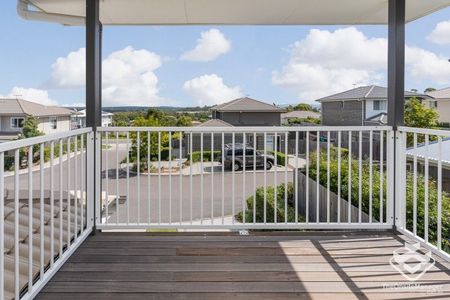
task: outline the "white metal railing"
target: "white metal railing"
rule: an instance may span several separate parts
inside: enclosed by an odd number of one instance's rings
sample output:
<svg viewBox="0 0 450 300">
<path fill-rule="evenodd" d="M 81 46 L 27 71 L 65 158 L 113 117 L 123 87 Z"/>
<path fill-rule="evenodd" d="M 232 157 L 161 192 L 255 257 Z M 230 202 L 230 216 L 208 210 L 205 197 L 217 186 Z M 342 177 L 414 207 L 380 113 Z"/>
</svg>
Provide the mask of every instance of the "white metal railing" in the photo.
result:
<svg viewBox="0 0 450 300">
<path fill-rule="evenodd" d="M 398 230 L 420 242 L 434 251 L 434 252 L 450 261 L 450 162 L 449 155 L 450 131 L 401 127 L 397 130 L 397 166 L 396 170 L 397 186 L 396 225 Z"/>
<path fill-rule="evenodd" d="M 93 141 L 92 129 L 80 129 L 72 131 L 31 138 L 0 144 L 0 299 L 33 298 L 87 236 L 92 229 L 93 221 L 86 202 L 87 196 L 86 176 L 89 172 L 86 147 Z"/>
<path fill-rule="evenodd" d="M 393 133 L 390 127 L 231 127 L 227 128 L 177 127 L 166 128 L 148 127 L 100 128 L 102 154 L 101 159 L 102 193 L 102 199 L 97 206 L 97 229 L 206 228 L 249 229 L 255 228 L 268 229 L 383 229 L 392 228 L 393 220 L 392 168 L 393 162 Z"/>
</svg>

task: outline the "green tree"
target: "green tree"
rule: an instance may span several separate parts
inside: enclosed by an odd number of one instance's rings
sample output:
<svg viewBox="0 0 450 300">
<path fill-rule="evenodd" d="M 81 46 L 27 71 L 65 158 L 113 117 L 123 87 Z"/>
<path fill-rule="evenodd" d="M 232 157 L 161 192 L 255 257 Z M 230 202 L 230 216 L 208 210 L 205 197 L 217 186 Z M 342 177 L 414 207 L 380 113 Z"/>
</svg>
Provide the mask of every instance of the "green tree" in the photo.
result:
<svg viewBox="0 0 450 300">
<path fill-rule="evenodd" d="M 404 116 L 405 126 L 416 128 L 433 128 L 437 127 L 438 123 L 438 119 L 439 115 L 436 109 L 426 107 L 419 99 L 414 97 L 407 101 L 405 105 L 405 111 Z M 407 139 L 408 144 L 410 147 L 413 143 L 413 134 L 408 134 Z M 424 135 L 418 135 L 418 142 L 420 143 L 424 141 Z"/>
<path fill-rule="evenodd" d="M 177 119 L 176 126 L 179 127 L 188 127 L 192 126 L 192 118 L 188 116 L 181 116 Z"/>
<path fill-rule="evenodd" d="M 424 92 L 424 93 L 428 93 L 431 92 L 436 91 L 436 89 L 432 87 L 429 87 L 425 89 Z"/>
<path fill-rule="evenodd" d="M 293 109 L 295 111 L 313 111 L 313 109 L 311 105 L 306 103 L 301 103 L 299 104 L 294 106 Z"/>
<path fill-rule="evenodd" d="M 29 138 L 43 135 L 44 133 L 38 130 L 38 121 L 36 118 L 32 117 L 28 117 L 24 120 L 23 125 L 21 138 Z"/>
</svg>

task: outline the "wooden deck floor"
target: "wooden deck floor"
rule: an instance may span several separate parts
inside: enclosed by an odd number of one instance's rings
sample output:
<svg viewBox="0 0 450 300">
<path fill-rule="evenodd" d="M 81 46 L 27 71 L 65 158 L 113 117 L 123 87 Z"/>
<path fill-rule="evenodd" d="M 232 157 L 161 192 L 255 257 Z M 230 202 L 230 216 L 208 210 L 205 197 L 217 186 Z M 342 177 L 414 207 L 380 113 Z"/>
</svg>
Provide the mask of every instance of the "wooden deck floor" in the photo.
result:
<svg viewBox="0 0 450 300">
<path fill-rule="evenodd" d="M 300 233 L 282 233 L 260 232 L 244 236 L 231 233 L 100 233 L 89 238 L 68 261 L 36 298 L 40 300 L 49 299 L 112 299 L 235 299 L 359 299 L 450 299 L 450 279 L 449 264 L 437 258 L 435 266 L 417 282 L 409 282 L 389 265 L 393 250 L 403 246 L 403 238 L 389 233 L 318 233 L 314 232 Z"/>
</svg>

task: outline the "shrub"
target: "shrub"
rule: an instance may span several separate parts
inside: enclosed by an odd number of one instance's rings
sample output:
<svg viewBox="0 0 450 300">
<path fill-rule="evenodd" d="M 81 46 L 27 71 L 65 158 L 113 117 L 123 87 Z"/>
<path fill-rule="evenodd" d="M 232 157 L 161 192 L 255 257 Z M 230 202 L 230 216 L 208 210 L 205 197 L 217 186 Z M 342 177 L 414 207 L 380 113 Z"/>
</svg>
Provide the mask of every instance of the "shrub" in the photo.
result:
<svg viewBox="0 0 450 300">
<path fill-rule="evenodd" d="M 285 222 L 285 218 L 287 213 L 287 222 L 295 222 L 295 208 L 293 204 L 294 202 L 294 187 L 292 183 L 288 183 L 287 188 L 287 207 L 285 207 L 285 184 L 281 184 L 276 187 L 276 198 L 275 197 L 275 188 L 269 185 L 266 189 L 266 222 L 270 223 L 275 221 L 274 216 L 276 211 L 277 222 Z M 253 195 L 247 198 L 246 202 L 247 204 L 247 209 L 245 215 L 245 221 L 248 223 L 253 221 L 253 209 L 255 206 L 255 219 L 256 223 L 264 223 L 264 187 L 260 187 L 256 189 L 256 201 L 255 203 Z M 241 212 L 236 215 L 236 219 L 242 222 L 244 221 L 243 216 L 243 212 Z M 303 218 L 299 215 L 299 221 L 302 221 Z M 275 206 L 275 199 L 277 200 Z"/>
<path fill-rule="evenodd" d="M 268 153 L 275 156 L 276 154 L 276 160 L 277 165 L 285 166 L 286 164 L 286 157 L 285 153 L 272 151 L 268 151 Z"/>
<path fill-rule="evenodd" d="M 9 171 L 10 169 L 11 171 L 14 165 L 14 156 L 12 155 L 6 155 L 5 153 L 4 158 L 4 169 Z"/>
<path fill-rule="evenodd" d="M 214 157 L 214 161 L 220 161 L 221 157 L 221 151 L 203 151 L 203 161 L 206 162 L 210 162 L 212 157 L 213 155 Z M 187 160 L 189 163 L 192 155 L 192 161 L 193 163 L 200 162 L 201 160 L 201 151 L 193 151 L 192 153 L 188 155 Z"/>
</svg>

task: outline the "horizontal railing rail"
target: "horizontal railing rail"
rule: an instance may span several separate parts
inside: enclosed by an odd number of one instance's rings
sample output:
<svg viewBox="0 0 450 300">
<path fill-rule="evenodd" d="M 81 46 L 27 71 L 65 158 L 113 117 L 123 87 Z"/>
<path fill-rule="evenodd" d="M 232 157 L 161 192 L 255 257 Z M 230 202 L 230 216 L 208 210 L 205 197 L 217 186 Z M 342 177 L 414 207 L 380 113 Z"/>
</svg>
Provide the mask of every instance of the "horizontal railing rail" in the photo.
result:
<svg viewBox="0 0 450 300">
<path fill-rule="evenodd" d="M 18 140 L 0 144 L 0 299 L 32 299 L 78 247 L 91 231 L 93 223 L 88 215 L 86 175 L 90 172 L 87 145 L 92 142 L 93 134 L 89 128 Z"/>
<path fill-rule="evenodd" d="M 263 229 L 312 228 L 316 229 L 373 228 L 384 229 L 392 227 L 392 197 L 389 182 L 392 159 L 392 129 L 387 126 L 364 127 L 360 126 L 344 127 L 317 126 L 313 127 L 219 127 L 108 127 L 100 128 L 102 154 L 101 158 L 102 196 L 97 207 L 98 229 L 206 228 Z"/>
</svg>

